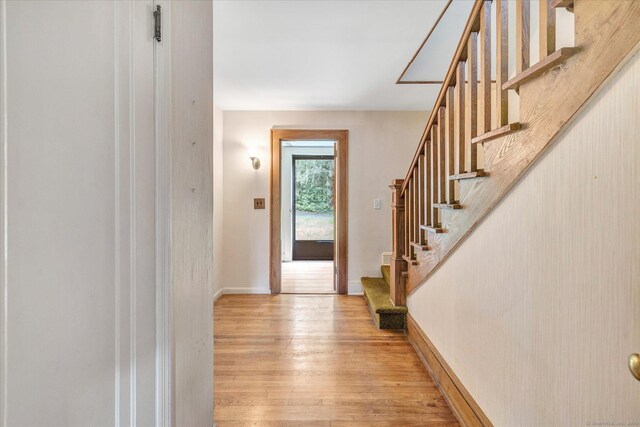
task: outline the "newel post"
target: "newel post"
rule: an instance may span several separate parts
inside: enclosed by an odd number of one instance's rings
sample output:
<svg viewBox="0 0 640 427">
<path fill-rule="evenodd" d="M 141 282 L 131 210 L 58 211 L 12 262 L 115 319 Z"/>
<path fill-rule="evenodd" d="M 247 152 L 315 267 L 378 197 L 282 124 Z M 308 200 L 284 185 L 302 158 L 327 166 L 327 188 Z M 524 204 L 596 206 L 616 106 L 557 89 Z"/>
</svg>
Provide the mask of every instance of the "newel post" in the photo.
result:
<svg viewBox="0 0 640 427">
<path fill-rule="evenodd" d="M 390 296 L 391 302 L 395 305 L 405 305 L 406 301 L 405 294 L 405 283 L 401 273 L 407 269 L 406 261 L 403 258 L 405 247 L 405 229 L 404 198 L 401 193 L 404 179 L 397 179 L 392 181 L 390 187 L 392 191 L 391 205 L 392 209 L 392 252 L 390 268 Z"/>
</svg>

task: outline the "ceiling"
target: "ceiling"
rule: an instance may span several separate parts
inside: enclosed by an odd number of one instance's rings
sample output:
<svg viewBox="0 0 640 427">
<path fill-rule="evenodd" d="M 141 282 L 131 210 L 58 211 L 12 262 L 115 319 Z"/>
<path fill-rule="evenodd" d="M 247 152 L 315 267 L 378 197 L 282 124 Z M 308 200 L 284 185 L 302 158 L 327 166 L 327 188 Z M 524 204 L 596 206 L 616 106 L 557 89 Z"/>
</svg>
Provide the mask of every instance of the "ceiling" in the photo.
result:
<svg viewBox="0 0 640 427">
<path fill-rule="evenodd" d="M 396 80 L 424 39 L 445 6 L 446 0 L 381 1 L 317 0 L 280 1 L 214 0 L 214 94 L 216 105 L 225 110 L 430 110 L 441 85 L 396 85 Z M 452 53 L 446 49 L 434 51 L 435 56 L 426 61 L 422 57 L 418 69 L 411 67 L 412 76 L 430 73 L 429 79 L 443 79 L 429 72 L 431 64 L 450 63 Z M 453 32 L 444 42 L 455 46 L 461 34 Z"/>
</svg>

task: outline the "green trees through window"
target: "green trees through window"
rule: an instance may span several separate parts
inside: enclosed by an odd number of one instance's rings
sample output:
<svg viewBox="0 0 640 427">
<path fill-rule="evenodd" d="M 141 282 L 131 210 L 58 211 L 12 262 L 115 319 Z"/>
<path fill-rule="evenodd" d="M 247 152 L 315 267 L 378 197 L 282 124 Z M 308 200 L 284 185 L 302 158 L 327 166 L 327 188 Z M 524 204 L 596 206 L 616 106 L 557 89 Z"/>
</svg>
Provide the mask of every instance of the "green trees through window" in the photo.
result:
<svg viewBox="0 0 640 427">
<path fill-rule="evenodd" d="M 295 240 L 334 240 L 334 158 L 295 158 Z"/>
<path fill-rule="evenodd" d="M 295 180 L 296 184 L 295 189 L 295 207 L 296 211 L 316 213 L 326 213 L 333 212 L 334 200 L 334 163 L 333 159 L 296 159 L 295 174 L 296 172 Z"/>
</svg>

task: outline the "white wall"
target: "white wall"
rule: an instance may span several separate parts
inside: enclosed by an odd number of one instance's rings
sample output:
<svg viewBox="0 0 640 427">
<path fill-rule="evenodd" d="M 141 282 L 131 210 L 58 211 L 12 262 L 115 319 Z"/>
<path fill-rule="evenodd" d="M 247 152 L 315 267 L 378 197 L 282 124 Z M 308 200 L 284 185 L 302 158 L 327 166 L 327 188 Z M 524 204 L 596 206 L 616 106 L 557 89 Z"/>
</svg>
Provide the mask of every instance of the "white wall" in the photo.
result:
<svg viewBox="0 0 640 427">
<path fill-rule="evenodd" d="M 223 111 L 214 104 L 213 125 L 213 225 L 213 283 L 214 299 L 221 295 L 223 287 L 223 276 L 222 272 L 223 260 Z"/>
<path fill-rule="evenodd" d="M 268 112 L 224 111 L 224 118 L 224 287 L 230 292 L 269 292 L 269 210 L 253 210 L 253 197 L 269 197 L 270 128 L 277 127 L 336 129 L 349 129 L 349 285 L 356 293 L 359 289 L 359 277 L 366 275 L 379 275 L 380 254 L 391 249 L 390 191 L 388 187 L 392 179 L 404 177 L 428 116 L 425 112 L 324 112 L 290 111 Z M 257 171 L 252 169 L 247 148 L 258 154 L 262 161 L 262 167 Z M 373 201 L 376 197 L 382 199 L 382 210 L 373 210 Z"/>
<path fill-rule="evenodd" d="M 640 352 L 640 222 L 637 217 L 640 204 L 640 147 L 637 136 L 640 132 L 640 53 L 636 56 L 593 98 L 568 129 L 513 190 L 428 280 L 408 298 L 408 309 L 477 402 L 496 426 L 552 426 L 585 425 L 589 422 L 635 422 L 640 420 L 640 385 L 629 373 L 626 360 L 631 352 Z"/>
<path fill-rule="evenodd" d="M 213 176 L 213 98 L 212 3 L 207 1 L 174 1 L 171 8 L 172 18 L 172 157 L 172 280 L 175 399 L 174 426 L 211 426 L 213 422 Z"/>
<path fill-rule="evenodd" d="M 74 426 L 153 425 L 155 421 L 155 172 L 153 50 L 150 13 L 152 1 L 130 2 L 0 2 L 0 79 L 2 110 L 1 216 L 2 232 L 0 286 L 0 426 Z"/>
</svg>

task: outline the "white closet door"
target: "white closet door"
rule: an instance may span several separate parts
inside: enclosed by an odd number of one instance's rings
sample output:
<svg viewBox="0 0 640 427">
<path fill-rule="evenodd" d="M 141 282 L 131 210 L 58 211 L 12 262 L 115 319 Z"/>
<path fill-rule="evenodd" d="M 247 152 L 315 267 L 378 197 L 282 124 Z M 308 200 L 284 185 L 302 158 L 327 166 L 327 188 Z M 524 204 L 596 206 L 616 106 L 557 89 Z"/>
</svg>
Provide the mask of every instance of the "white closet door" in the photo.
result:
<svg viewBox="0 0 640 427">
<path fill-rule="evenodd" d="M 153 43 L 152 1 L 3 1 L 0 5 L 2 79 L 2 206 L 2 292 L 0 342 L 1 426 L 73 426 L 154 425 L 155 315 L 155 210 Z"/>
</svg>

